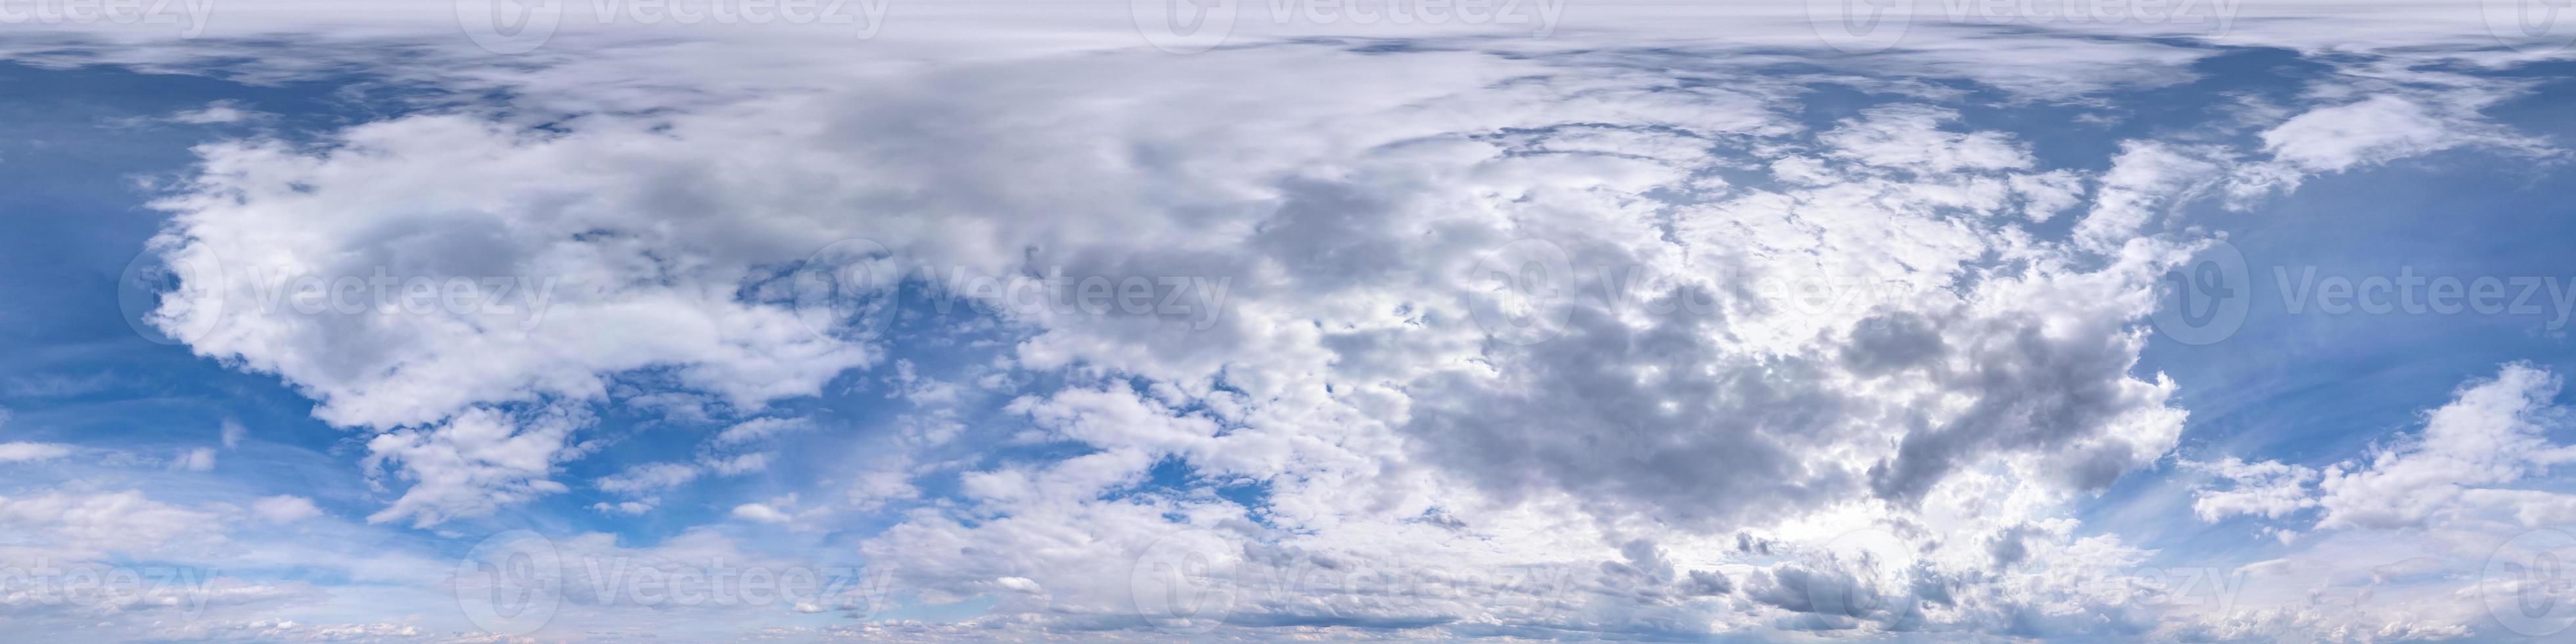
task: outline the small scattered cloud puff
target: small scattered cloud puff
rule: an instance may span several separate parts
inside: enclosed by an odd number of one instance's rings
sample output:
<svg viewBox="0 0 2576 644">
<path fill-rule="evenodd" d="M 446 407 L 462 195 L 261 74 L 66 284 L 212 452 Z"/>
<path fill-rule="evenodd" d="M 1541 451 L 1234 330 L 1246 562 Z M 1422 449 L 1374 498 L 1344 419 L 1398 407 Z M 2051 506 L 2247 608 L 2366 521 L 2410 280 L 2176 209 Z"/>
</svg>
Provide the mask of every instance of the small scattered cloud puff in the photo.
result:
<svg viewBox="0 0 2576 644">
<path fill-rule="evenodd" d="M 61 458 L 73 452 L 72 446 L 64 444 L 17 441 L 0 443 L 0 463 L 10 463 L 40 461 Z"/>
<path fill-rule="evenodd" d="M 782 524 L 793 520 L 792 516 L 767 504 L 756 503 L 738 505 L 730 513 L 734 518 L 761 523 Z"/>
<path fill-rule="evenodd" d="M 598 502 L 590 506 L 592 510 L 603 513 L 610 513 L 628 515 L 642 515 L 654 509 L 652 504 L 636 501 L 624 501 L 616 503 Z"/>
<path fill-rule="evenodd" d="M 219 100 L 198 109 L 175 113 L 165 118 L 169 122 L 195 125 L 230 124 L 261 120 L 271 117 L 271 115 L 248 109 L 233 101 Z"/>
<path fill-rule="evenodd" d="M 310 498 L 291 495 L 279 495 L 260 498 L 251 505 L 252 513 L 262 520 L 273 523 L 290 523 L 322 515 L 321 511 Z"/>
<path fill-rule="evenodd" d="M 169 468 L 175 471 L 204 472 L 212 470 L 216 461 L 216 453 L 214 448 L 199 447 L 184 450 L 170 462 Z"/>
</svg>

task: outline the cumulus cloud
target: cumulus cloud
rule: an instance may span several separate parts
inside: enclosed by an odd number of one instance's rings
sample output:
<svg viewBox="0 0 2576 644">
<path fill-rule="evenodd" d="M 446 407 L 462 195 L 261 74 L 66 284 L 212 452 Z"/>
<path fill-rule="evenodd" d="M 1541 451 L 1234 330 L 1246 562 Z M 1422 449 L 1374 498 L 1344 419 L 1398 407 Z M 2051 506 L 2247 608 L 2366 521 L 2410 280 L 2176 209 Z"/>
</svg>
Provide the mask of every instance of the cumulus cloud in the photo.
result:
<svg viewBox="0 0 2576 644">
<path fill-rule="evenodd" d="M 2193 505 L 2194 512 L 2204 521 L 2214 521 L 2234 515 L 2254 515 L 2277 519 L 2302 509 L 2316 506 L 2317 502 L 2306 488 L 2317 482 L 2320 474 L 2312 468 L 2269 461 L 2246 463 L 2232 456 L 2215 462 L 2184 462 L 2185 466 L 2229 482 L 2233 487 L 2224 490 L 2206 489 L 2197 492 Z"/>
<path fill-rule="evenodd" d="M 2247 613 L 2202 616 L 2177 631 L 2202 636 L 2256 637 L 2302 630 L 2390 633 L 2436 640 L 2499 632 L 2483 627 L 2484 600 L 2518 592 L 2484 587 L 2495 563 L 2518 556 L 2502 536 L 2576 519 L 2576 495 L 2506 486 L 2529 485 L 2576 452 L 2546 435 L 2569 424 L 2569 410 L 2555 403 L 2562 378 L 2528 363 L 2510 363 L 2491 377 L 2463 382 L 2448 403 L 2424 413 L 2422 430 L 2374 445 L 2366 456 L 2317 468 L 2267 461 L 2248 463 L 2233 458 L 2187 465 L 2232 483 L 2227 489 L 2202 488 L 2195 493 L 2194 510 L 2206 521 L 2247 514 L 2277 523 L 2264 529 L 2297 545 L 2283 557 L 2245 567 L 2242 574 L 2288 580 L 2309 580 L 2311 597 L 2351 596 L 2336 602 L 2282 602 Z M 2534 615 L 2544 625 L 2557 618 Z M 2438 535 L 2431 544 L 2416 535 Z"/>
<path fill-rule="evenodd" d="M 1215 628 L 1438 629 L 1435 636 L 1757 638 L 1800 630 L 2113 638 L 2154 631 L 2165 614 L 2122 593 L 2151 552 L 2068 519 L 2068 505 L 2168 456 L 2184 428 L 2173 379 L 2139 370 L 2156 279 L 2206 241 L 2177 214 L 2214 193 L 2248 202 L 2305 176 L 2470 144 L 2476 110 L 2414 96 L 2312 105 L 2235 147 L 2207 138 L 2123 140 L 2109 158 L 2043 162 L 2035 142 L 1964 113 L 1991 100 L 2068 99 L 2108 84 L 2177 82 L 2202 50 L 2128 39 L 2061 39 L 2062 64 L 1936 39 L 1851 72 L 1781 72 L 1771 54 L 1709 48 L 1368 46 L 1314 39 L 1172 56 L 1132 48 L 952 59 L 912 66 L 798 65 L 751 92 L 683 64 L 645 74 L 603 58 L 540 59 L 503 106 L 434 110 L 322 132 L 321 143 L 253 138 L 205 144 L 201 171 L 159 203 L 174 219 L 153 249 L 174 264 L 214 264 L 205 299 L 167 298 L 153 320 L 202 355 L 282 379 L 315 399 L 318 419 L 367 433 L 363 466 L 387 501 L 368 522 L 447 527 L 563 491 L 557 466 L 591 452 L 595 406 L 669 410 L 668 425 L 720 428 L 687 454 L 621 468 L 591 485 L 625 499 L 588 504 L 600 521 L 652 512 L 660 494 L 709 476 L 763 471 L 822 433 L 778 403 L 884 383 L 886 404 L 916 407 L 831 474 L 836 493 L 732 504 L 726 520 L 806 529 L 842 513 L 869 518 L 854 547 L 925 604 L 992 603 L 975 626 L 1043 633 L 1175 626 L 1137 606 L 1139 564 L 1166 554 L 1249 580 Z M 2406 524 L 2454 503 L 2527 503 L 2483 488 L 2381 495 L 2422 471 L 2489 486 L 2558 461 L 2416 448 L 2326 470 L 2232 459 L 2194 465 L 2229 484 L 2193 504 L 2200 518 L 2288 518 L 2314 506 L 2335 526 Z M 2526 382 L 2441 431 L 2519 449 L 2545 424 Z M 1158 304 L 1136 308 L 977 296 L 1012 279 L 1081 291 L 1091 280 Z M 1347 590 L 1374 574 L 1460 591 L 1406 605 Z M 862 379 L 896 351 L 973 353 L 979 373 L 942 381 L 926 357 Z M 1809 101 L 1819 85 L 1856 85 L 1880 103 L 1820 118 Z M 334 307 L 341 280 L 394 286 L 394 298 Z M 972 302 L 934 322 L 904 297 Z M 870 623 L 851 632 L 914 635 L 951 626 Z M 680 547 L 730 547 L 703 529 L 672 540 Z M 679 61 L 667 44 L 637 44 L 635 59 Z M 580 548 L 619 553 L 614 536 L 584 535 Z M 636 89 L 699 82 L 684 98 Z M 415 282 L 455 298 L 399 298 Z"/>
<path fill-rule="evenodd" d="M 2232 488 L 2197 490 L 2194 508 L 2205 521 L 2244 513 L 2278 520 L 2304 508 L 2319 508 L 2315 529 L 2394 529 L 2425 526 L 2428 521 L 2461 519 L 2460 513 L 2502 508 L 2517 509 L 2516 515 L 2535 527 L 2564 512 L 2564 495 L 2536 490 L 2492 489 L 2549 473 L 2554 466 L 2576 460 L 2576 446 L 2558 444 L 2547 436 L 2552 430 L 2568 426 L 2576 416 L 2554 402 L 2562 381 L 2559 376 L 2523 362 L 2504 365 L 2495 377 L 2463 383 L 2449 404 L 2425 412 L 2423 430 L 2374 447 L 2366 457 L 2338 462 L 2319 469 L 2270 461 L 2247 463 L 2232 457 L 2209 463 L 2186 464 L 2232 483 Z"/>
<path fill-rule="evenodd" d="M 2539 143 L 2507 132 L 2470 114 L 2438 114 L 2435 108 L 2403 95 L 2377 95 L 2347 104 L 2324 107 L 2302 113 L 2260 134 L 2265 150 L 2275 158 L 2308 170 L 2330 172 L 2467 145 L 2535 146 Z"/>
<path fill-rule="evenodd" d="M 2508 364 L 2492 379 L 2463 385 L 2452 402 L 2426 413 L 2422 433 L 2373 452 L 2366 459 L 2326 467 L 2318 484 L 2321 530 L 2341 527 L 2390 528 L 2418 525 L 2438 513 L 2460 508 L 2469 489 L 2516 482 L 2576 459 L 2576 446 L 2558 444 L 2546 436 L 2552 430 L 2570 426 L 2570 411 L 2553 403 L 2563 381 L 2558 376 L 2528 364 Z"/>
<path fill-rule="evenodd" d="M 362 462 L 372 476 L 390 476 L 410 483 L 399 498 L 367 519 L 372 523 L 409 519 L 418 527 L 432 526 L 453 518 L 487 515 L 503 506 L 568 489 L 550 478 L 556 462 L 571 455 L 567 442 L 574 426 L 580 422 L 574 416 L 554 410 L 513 414 L 490 408 L 475 408 L 437 426 L 397 430 L 375 436 L 366 443 L 369 454 Z"/>
</svg>

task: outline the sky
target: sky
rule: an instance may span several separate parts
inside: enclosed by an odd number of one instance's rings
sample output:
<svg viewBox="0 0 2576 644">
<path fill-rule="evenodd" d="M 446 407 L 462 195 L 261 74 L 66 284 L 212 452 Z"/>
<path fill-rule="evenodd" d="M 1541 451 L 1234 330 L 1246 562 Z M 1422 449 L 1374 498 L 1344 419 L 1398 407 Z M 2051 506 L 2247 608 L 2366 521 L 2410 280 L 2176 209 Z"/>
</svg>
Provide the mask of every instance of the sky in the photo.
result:
<svg viewBox="0 0 2576 644">
<path fill-rule="evenodd" d="M 2100 1 L 1084 0 L 0 1 L 0 462 L 0 632 L 43 642 L 299 642 L 1600 640 L 1710 642 L 2549 642 L 2576 636 L 2575 317 L 2576 17 L 2547 2 Z"/>
</svg>

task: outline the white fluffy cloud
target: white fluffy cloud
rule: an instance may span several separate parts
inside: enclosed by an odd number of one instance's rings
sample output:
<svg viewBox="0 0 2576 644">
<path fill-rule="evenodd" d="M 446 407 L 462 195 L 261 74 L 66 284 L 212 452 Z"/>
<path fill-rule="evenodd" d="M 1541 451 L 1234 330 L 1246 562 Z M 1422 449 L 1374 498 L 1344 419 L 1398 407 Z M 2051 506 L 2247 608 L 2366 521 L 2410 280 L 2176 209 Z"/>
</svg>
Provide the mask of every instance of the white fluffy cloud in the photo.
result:
<svg viewBox="0 0 2576 644">
<path fill-rule="evenodd" d="M 34 565 L 18 555 L 29 546 L 78 558 L 96 557 L 109 553 L 148 555 L 164 547 L 220 541 L 223 530 L 219 515 L 154 501 L 138 491 L 96 492 L 49 490 L 41 494 L 0 498 L 0 525 L 8 525 L 14 532 L 36 538 L 32 544 L 14 544 L 2 550 L 15 565 Z"/>
<path fill-rule="evenodd" d="M 262 498 L 255 502 L 251 507 L 253 513 L 263 520 L 275 523 L 289 523 L 318 516 L 322 513 L 309 498 L 291 495 L 277 495 Z"/>
<path fill-rule="evenodd" d="M 15 462 L 38 461 L 61 458 L 70 454 L 72 450 L 71 446 L 62 444 L 16 441 L 0 443 L 0 462 Z"/>
<path fill-rule="evenodd" d="M 2195 510 L 2209 522 L 2243 513 L 2278 520 L 2302 509 L 2318 508 L 2315 529 L 2398 529 L 2425 526 L 2428 521 L 2463 519 L 2482 510 L 2513 509 L 2533 528 L 2565 513 L 2552 509 L 2567 505 L 2564 495 L 2537 490 L 2496 489 L 2547 474 L 2553 466 L 2576 460 L 2576 446 L 2559 444 L 2548 437 L 2549 431 L 2569 426 L 2576 416 L 2554 402 L 2562 381 L 2558 376 L 2525 363 L 2506 364 L 2494 378 L 2464 383 L 2450 403 L 2425 413 L 2422 431 L 2373 448 L 2367 456 L 2318 468 L 2268 461 L 2249 463 L 2230 457 L 2216 462 L 2188 464 L 2232 483 L 2232 489 L 2202 489 L 2196 493 Z"/>
<path fill-rule="evenodd" d="M 603 490 L 624 494 L 635 495 L 648 494 L 683 485 L 698 478 L 701 472 L 693 465 L 678 463 L 653 463 L 632 466 L 616 474 L 600 479 L 596 484 Z"/>
<path fill-rule="evenodd" d="M 687 52 L 647 43 L 626 60 L 559 60 L 527 77 L 488 71 L 534 111 L 463 107 L 353 125 L 317 145 L 255 139 L 203 145 L 204 168 L 161 206 L 175 215 L 157 247 L 213 297 L 168 299 L 157 320 L 200 354 L 281 378 L 314 397 L 319 419 L 370 433 L 363 463 L 392 500 L 368 520 L 434 527 L 567 491 L 557 466 L 586 454 L 593 406 L 625 403 L 620 387 L 705 398 L 731 420 L 688 459 L 631 465 L 592 484 L 627 499 L 587 506 L 606 516 L 650 513 L 662 490 L 770 466 L 771 446 L 822 433 L 771 408 L 946 336 L 891 337 L 889 284 L 947 297 L 1023 276 L 1095 277 L 1189 309 L 970 304 L 992 355 L 977 378 L 930 383 L 903 361 L 889 398 L 920 408 L 822 495 L 732 505 L 730 520 L 799 528 L 863 513 L 884 521 L 855 546 L 928 605 L 991 599 L 984 627 L 1046 629 L 1440 628 L 1439 636 L 1767 636 L 1809 630 L 2111 637 L 2172 630 L 2166 608 L 2125 594 L 2150 552 L 2072 520 L 2067 504 L 2169 455 L 2183 431 L 2173 380 L 2136 371 L 2156 279 L 2206 238 L 2164 222 L 2215 193 L 2241 206 L 2306 176 L 2479 143 L 2530 150 L 2475 118 L 2480 104 L 2443 104 L 2374 79 L 2247 129 L 2260 150 L 2196 139 L 2122 141 L 2113 157 L 2053 168 L 2021 136 L 1963 117 L 1961 93 L 1918 76 L 1974 76 L 2019 101 L 2173 81 L 2198 51 L 2143 42 L 2045 41 L 2068 54 L 2060 67 L 1937 39 L 1887 60 L 1896 77 L 1782 73 L 1757 52 L 1536 46 L 1375 51 L 1333 42 L 1272 43 L 1176 57 L 1134 48 L 942 58 L 916 66 L 781 64 L 799 77 L 749 91 L 683 64 Z M 2417 521 L 2452 503 L 2519 502 L 2494 489 L 2388 495 L 2422 473 L 2483 472 L 2489 485 L 2551 463 L 2415 447 L 2325 471 L 2229 459 L 2202 466 L 2233 485 L 2199 497 L 2199 516 L 2284 518 L 2317 506 L 2332 526 Z M 1164 554 L 1213 563 L 1243 583 L 1219 626 L 1138 606 L 1138 569 Z M 2440 429 L 2509 448 L 2535 436 L 2508 403 L 2547 400 L 2524 382 Z M 1863 86 L 1884 103 L 1814 123 L 1805 100 L 1820 81 Z M 1457 594 L 1396 603 L 1349 586 L 1369 578 L 1416 579 Z M 353 303 L 304 279 L 398 287 Z M 1002 398 L 993 420 L 959 413 L 978 394 Z M 2258 638 L 2276 626 L 2200 623 L 2191 627 Z M 684 97 L 611 87 L 704 82 Z M 2042 225 L 2079 208 L 2072 233 Z"/>
<path fill-rule="evenodd" d="M 204 472 L 212 470 L 215 464 L 216 453 L 213 448 L 200 447 L 183 450 L 170 462 L 170 468 L 179 471 Z"/>
<path fill-rule="evenodd" d="M 2422 431 L 2374 446 L 2366 456 L 2318 468 L 2267 461 L 2248 463 L 2232 458 L 2192 466 L 2232 482 L 2230 488 L 2198 490 L 2194 507 L 2204 521 L 2251 514 L 2272 524 L 2264 528 L 2295 547 L 2283 556 L 2237 569 L 2259 588 L 2307 584 L 2305 598 L 2276 593 L 2250 599 L 2248 612 L 2207 616 L 2182 632 L 2219 637 L 2254 637 L 2302 630 L 2335 633 L 2337 639 L 2446 639 L 2478 634 L 2500 637 L 2565 629 L 2566 615 L 2540 612 L 2512 624 L 2488 620 L 2489 601 L 2527 601 L 2522 589 L 2490 585 L 2524 583 L 2494 578 L 2497 565 L 2536 555 L 2518 550 L 2508 538 L 2576 519 L 2576 495 L 2513 487 L 2540 483 L 2554 465 L 2569 461 L 2576 448 L 2550 441 L 2548 432 L 2568 426 L 2571 412 L 2554 402 L 2562 381 L 2558 376 L 2527 364 L 2505 364 L 2494 377 L 2464 382 L 2449 403 L 2425 413 Z"/>
<path fill-rule="evenodd" d="M 488 408 L 471 409 L 440 425 L 399 430 L 378 435 L 367 442 L 368 455 L 364 463 L 371 474 L 389 474 L 410 484 L 388 507 L 369 516 L 371 523 L 411 519 L 414 525 L 425 527 L 453 518 L 487 515 L 498 508 L 568 489 L 550 478 L 558 461 L 568 456 L 567 440 L 577 422 L 574 416 L 552 411 L 515 415 Z"/>
<path fill-rule="evenodd" d="M 2571 425 L 2570 412 L 2552 402 L 2560 390 L 2561 378 L 2527 364 L 2506 365 L 2494 379 L 2462 387 L 2453 402 L 2426 414 L 2423 433 L 2399 444 L 2378 450 L 2359 462 L 2338 464 L 2324 469 L 2317 502 L 2324 511 L 2317 527 L 2395 528 L 2419 524 L 2439 513 L 2461 509 L 2464 503 L 2481 498 L 2466 494 L 2471 489 L 2511 483 L 2547 472 L 2551 467 L 2576 460 L 2576 446 L 2560 445 L 2545 436 L 2549 431 Z"/>
<path fill-rule="evenodd" d="M 2230 456 L 2214 463 L 2185 462 L 2185 465 L 2230 482 L 2231 489 L 2204 489 L 2197 492 L 2193 507 L 2197 516 L 2205 521 L 2214 521 L 2234 515 L 2255 515 L 2277 519 L 2304 508 L 2315 507 L 2318 501 L 2305 488 L 2317 482 L 2320 474 L 2312 468 L 2269 461 L 2248 463 Z"/>
</svg>

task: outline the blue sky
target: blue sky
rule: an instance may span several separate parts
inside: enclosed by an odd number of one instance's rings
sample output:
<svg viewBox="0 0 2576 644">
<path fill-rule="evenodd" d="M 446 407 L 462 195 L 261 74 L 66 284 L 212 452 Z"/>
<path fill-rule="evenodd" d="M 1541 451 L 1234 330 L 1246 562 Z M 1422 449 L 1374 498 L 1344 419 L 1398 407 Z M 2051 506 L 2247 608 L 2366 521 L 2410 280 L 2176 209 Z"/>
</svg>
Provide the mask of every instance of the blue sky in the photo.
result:
<svg viewBox="0 0 2576 644">
<path fill-rule="evenodd" d="M 1218 32 L 1159 32 L 1156 2 L 1072 4 L 1027 12 L 896 0 L 891 13 L 749 25 L 683 23 L 614 3 L 546 8 L 554 22 L 496 39 L 446 3 L 393 4 L 374 14 L 246 2 L 206 14 L 204 35 L 157 23 L 48 24 L 0 39 L 0 232 L 0 504 L 0 625 L 47 638 L 111 641 L 1113 640 L 1471 638 L 1691 641 L 2552 641 L 2576 620 L 2547 557 L 2576 556 L 2576 420 L 2559 387 L 2576 362 L 2558 306 L 2576 299 L 2570 240 L 2571 53 L 2553 32 L 2499 37 L 2493 12 L 2428 3 L 2216 5 L 2225 21 L 2081 22 L 2014 13 L 1977 25 L 1913 4 L 1907 29 L 1853 41 L 1814 23 L 1844 3 L 1528 4 L 1529 18 L 1398 24 L 1242 4 Z M 2293 279 L 2409 276 L 2535 285 L 2527 311 L 2329 313 Z M 2232 333 L 2176 328 L 2165 280 L 2232 252 L 2245 267 L 2213 278 L 2244 309 Z M 334 289 L 374 276 L 398 285 L 341 307 Z"/>
</svg>

